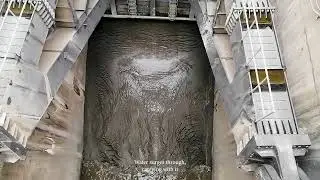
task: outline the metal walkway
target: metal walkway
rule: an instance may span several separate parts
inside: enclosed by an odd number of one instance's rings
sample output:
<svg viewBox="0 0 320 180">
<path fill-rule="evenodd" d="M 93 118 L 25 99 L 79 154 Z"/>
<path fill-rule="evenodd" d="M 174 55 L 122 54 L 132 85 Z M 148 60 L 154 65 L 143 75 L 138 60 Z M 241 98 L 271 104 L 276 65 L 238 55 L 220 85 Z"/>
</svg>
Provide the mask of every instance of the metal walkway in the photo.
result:
<svg viewBox="0 0 320 180">
<path fill-rule="evenodd" d="M 237 154 L 242 159 L 241 164 L 248 169 L 253 169 L 257 166 L 261 166 L 265 170 L 269 172 L 274 172 L 271 179 L 296 180 L 300 180 L 300 176 L 296 162 L 295 157 L 300 156 L 304 156 L 308 148 L 311 144 L 308 136 L 300 132 L 293 109 L 288 88 L 284 64 L 281 60 L 279 47 L 273 20 L 273 13 L 275 9 L 268 0 L 235 0 L 225 23 L 226 30 L 230 37 L 231 45 L 237 72 L 234 81 L 230 86 L 231 89 L 241 89 L 241 94 L 233 93 L 238 97 L 232 101 L 235 103 L 232 108 L 237 109 L 234 113 L 231 120 L 234 129 L 241 124 L 242 126 L 237 131 L 242 133 L 236 135 L 237 149 Z"/>
</svg>

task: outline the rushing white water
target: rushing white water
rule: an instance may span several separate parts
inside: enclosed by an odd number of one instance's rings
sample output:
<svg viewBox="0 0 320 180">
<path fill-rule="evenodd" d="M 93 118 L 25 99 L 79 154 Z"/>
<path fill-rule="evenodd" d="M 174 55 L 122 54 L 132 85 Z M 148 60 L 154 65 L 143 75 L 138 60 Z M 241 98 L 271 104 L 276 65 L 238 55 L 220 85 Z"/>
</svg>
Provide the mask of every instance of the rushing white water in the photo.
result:
<svg viewBox="0 0 320 180">
<path fill-rule="evenodd" d="M 206 55 L 196 23 L 142 21 L 116 20 L 105 19 L 99 25 L 89 43 L 88 54 L 84 136 L 84 154 L 82 170 L 82 180 L 99 179 L 116 180 L 129 179 L 150 180 L 199 179 L 204 180 L 211 179 L 211 154 L 213 102 L 213 79 Z"/>
</svg>

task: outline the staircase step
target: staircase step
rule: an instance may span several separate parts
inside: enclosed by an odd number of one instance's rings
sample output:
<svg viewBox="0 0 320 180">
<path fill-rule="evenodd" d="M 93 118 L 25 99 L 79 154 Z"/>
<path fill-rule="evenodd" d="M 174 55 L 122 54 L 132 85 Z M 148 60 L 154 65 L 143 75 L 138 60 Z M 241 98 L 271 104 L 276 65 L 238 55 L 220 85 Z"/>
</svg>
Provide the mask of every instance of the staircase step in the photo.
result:
<svg viewBox="0 0 320 180">
<path fill-rule="evenodd" d="M 45 7 L 41 2 L 37 9 L 39 15 L 40 13 L 40 15 L 43 14 L 46 10 L 46 8 Z"/>
<path fill-rule="evenodd" d="M 49 14 L 45 9 L 43 13 L 40 14 L 42 15 L 40 15 L 43 20 L 48 14 L 49 16 Z"/>
<path fill-rule="evenodd" d="M 50 22 L 53 21 L 54 21 L 55 16 L 55 12 L 52 6 L 52 5 L 45 0 L 44 2 L 43 0 L 39 6 L 41 8 L 37 8 L 37 12 L 39 15 L 43 20 L 43 21 L 47 26 L 49 28 L 54 24 Z M 48 24 L 49 19 L 50 21 Z"/>
</svg>

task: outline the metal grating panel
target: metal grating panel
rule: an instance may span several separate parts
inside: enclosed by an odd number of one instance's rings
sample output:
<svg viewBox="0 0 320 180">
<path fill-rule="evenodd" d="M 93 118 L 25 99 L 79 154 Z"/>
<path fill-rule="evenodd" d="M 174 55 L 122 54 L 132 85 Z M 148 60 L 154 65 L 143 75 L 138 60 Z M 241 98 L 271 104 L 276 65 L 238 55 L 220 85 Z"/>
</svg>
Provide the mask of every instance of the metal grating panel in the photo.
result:
<svg viewBox="0 0 320 180">
<path fill-rule="evenodd" d="M 281 69 L 282 65 L 280 59 L 278 48 L 276 43 L 276 39 L 273 31 L 269 27 L 267 28 L 258 30 L 256 29 L 250 29 L 252 45 L 253 47 L 251 48 L 249 36 L 247 31 L 242 31 L 242 35 L 243 43 L 246 59 L 247 62 L 251 70 L 255 68 L 254 64 L 252 60 L 254 55 L 256 61 L 256 65 L 258 69 L 264 69 L 265 67 L 262 59 L 265 58 L 266 64 L 266 68 L 271 69 Z M 262 44 L 260 44 L 259 40 L 259 36 L 257 31 L 260 31 L 261 41 L 262 39 Z M 262 50 L 261 46 L 263 46 L 264 56 L 262 54 Z M 253 49 L 253 54 L 252 52 Z"/>
<path fill-rule="evenodd" d="M 272 113 L 272 108 L 268 92 L 262 92 L 263 101 L 264 105 L 264 109 L 269 115 L 260 120 L 256 120 L 256 125 L 258 134 L 297 134 L 297 129 L 291 108 L 289 97 L 287 91 L 273 91 L 274 103 L 275 112 Z M 261 106 L 260 99 L 258 93 L 253 93 L 252 98 L 253 96 L 253 100 L 256 110 L 256 117 L 263 117 L 263 114 Z"/>
<path fill-rule="evenodd" d="M 7 56 L 7 58 L 16 58 L 16 54 L 19 55 L 24 41 L 27 34 L 30 22 L 31 22 L 30 19 L 22 18 L 21 17 L 19 26 L 16 26 L 16 22 L 18 21 L 19 17 L 11 16 L 7 16 L 6 18 L 2 17 L 0 17 L 0 22 L 3 22 L 3 26 L 0 30 L 0 57 L 4 57 L 7 53 L 7 49 L 9 48 L 9 52 Z M 9 42 L 12 37 L 12 42 L 10 47 L 8 43 Z"/>
</svg>

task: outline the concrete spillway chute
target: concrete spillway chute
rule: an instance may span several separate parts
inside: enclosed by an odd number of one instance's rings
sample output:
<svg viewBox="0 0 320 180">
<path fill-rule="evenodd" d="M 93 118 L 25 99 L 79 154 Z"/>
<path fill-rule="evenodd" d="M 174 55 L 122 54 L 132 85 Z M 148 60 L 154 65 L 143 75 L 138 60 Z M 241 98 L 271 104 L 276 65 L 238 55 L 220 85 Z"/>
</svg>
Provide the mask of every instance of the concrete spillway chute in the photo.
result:
<svg viewBox="0 0 320 180">
<path fill-rule="evenodd" d="M 60 101 L 55 97 L 65 77 L 76 61 L 81 52 L 85 48 L 89 38 L 102 17 L 115 18 L 120 18 L 196 21 L 215 77 L 216 86 L 224 102 L 237 146 L 237 155 L 241 160 L 241 168 L 251 171 L 255 171 L 262 179 L 268 179 L 267 174 L 271 175 L 273 179 L 294 180 L 302 179 L 306 176 L 301 169 L 297 166 L 296 157 L 304 156 L 311 144 L 308 136 L 301 131 L 298 125 L 292 102 L 287 80 L 286 68 L 281 56 L 274 19 L 274 12 L 276 8 L 267 0 L 237 0 L 233 1 L 213 0 L 200 0 L 180 1 L 176 0 L 162 1 L 152 0 L 148 1 L 128 0 L 124 6 L 115 0 L 85 0 L 81 1 L 63 0 L 58 1 L 50 0 L 2 0 L 0 5 L 1 9 L 0 26 L 0 41 L 5 43 L 0 44 L 0 94 L 1 101 L 0 136 L 0 157 L 2 161 L 13 162 L 24 159 L 26 152 L 27 141 L 46 111 L 53 99 Z M 53 139 L 50 144 L 55 145 Z"/>
</svg>

